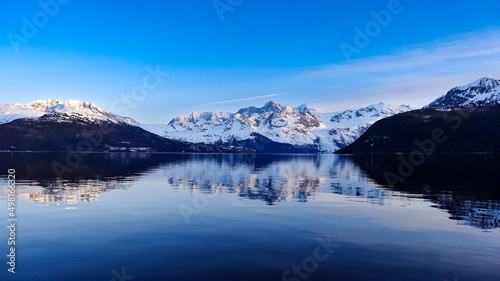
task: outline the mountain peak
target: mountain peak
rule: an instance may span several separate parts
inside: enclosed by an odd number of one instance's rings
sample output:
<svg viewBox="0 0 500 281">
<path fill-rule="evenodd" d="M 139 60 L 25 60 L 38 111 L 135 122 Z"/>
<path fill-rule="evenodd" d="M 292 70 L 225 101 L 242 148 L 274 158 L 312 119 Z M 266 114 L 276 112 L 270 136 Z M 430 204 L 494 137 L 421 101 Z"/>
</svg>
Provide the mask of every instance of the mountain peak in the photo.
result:
<svg viewBox="0 0 500 281">
<path fill-rule="evenodd" d="M 249 107 L 240 109 L 237 113 L 242 115 L 246 117 L 249 117 L 254 114 L 255 114 L 276 113 L 282 111 L 285 107 L 277 103 L 273 100 L 272 100 L 268 102 L 263 106 L 264 107 L 258 108 L 254 106 Z"/>
<path fill-rule="evenodd" d="M 482 77 L 464 86 L 459 86 L 448 91 L 446 95 L 442 96 L 430 103 L 427 107 L 434 108 L 449 108 L 455 106 L 465 106 L 469 107 L 474 106 L 492 105 L 500 103 L 500 80 L 484 77 Z"/>
<path fill-rule="evenodd" d="M 398 106 L 387 104 L 380 102 L 381 103 L 374 104 L 355 110 L 348 110 L 340 112 L 335 113 L 335 115 L 331 117 L 330 122 L 337 124 L 343 124 L 342 127 L 353 127 L 385 117 L 390 116 L 404 112 L 412 110 L 411 106 L 403 105 Z"/>
<path fill-rule="evenodd" d="M 379 119 L 410 110 L 409 106 L 394 106 L 381 103 L 359 109 L 342 112 L 326 113 L 316 113 L 316 110 L 305 103 L 297 107 L 283 106 L 272 100 L 259 107 L 253 106 L 241 109 L 235 113 L 194 113 L 190 116 L 199 118 L 194 118 L 179 116 L 173 119 L 166 126 L 145 127 L 153 132 L 169 138 L 197 143 L 204 143 L 241 146 L 253 149 L 270 151 L 283 145 L 287 146 L 291 145 L 304 151 L 315 151 L 332 152 L 351 143 L 358 137 L 372 124 Z"/>
<path fill-rule="evenodd" d="M 65 106 L 68 106 L 72 108 L 80 108 L 97 109 L 98 107 L 96 105 L 91 102 L 86 102 L 88 101 L 82 102 L 78 100 L 69 100 L 64 103 Z"/>
<path fill-rule="evenodd" d="M 491 78 L 486 77 L 482 77 L 466 85 L 457 87 L 454 89 L 464 90 L 472 88 L 481 87 L 486 87 L 486 88 L 490 87 L 495 87 L 499 85 L 500 84 L 500 80 L 498 80 Z"/>
<path fill-rule="evenodd" d="M 268 102 L 264 105 L 263 109 L 264 108 L 277 108 L 282 109 L 283 107 L 283 106 L 277 103 L 273 100 L 272 100 Z"/>
<path fill-rule="evenodd" d="M 131 124 L 137 124 L 138 122 L 130 118 L 121 116 L 115 115 L 110 112 L 105 110 L 98 107 L 92 102 L 82 102 L 78 100 L 68 100 L 63 103 L 57 99 L 48 99 L 46 100 L 38 100 L 27 104 L 23 104 L 15 103 L 14 106 L 33 110 L 45 113 L 53 114 L 56 113 L 77 114 L 85 116 L 89 118 L 100 119 L 104 119 L 111 120 L 117 122 L 123 122 Z"/>
<path fill-rule="evenodd" d="M 62 104 L 61 100 L 56 99 L 52 100 L 53 99 L 48 99 L 46 100 L 39 100 L 26 104 L 22 104 L 16 103 L 13 105 L 18 106 L 19 106 L 36 110 L 46 112 L 48 108 L 56 106 Z"/>
<path fill-rule="evenodd" d="M 192 120 L 197 120 L 202 117 L 204 113 L 202 112 L 197 112 L 195 111 L 191 113 L 188 118 Z"/>
<path fill-rule="evenodd" d="M 296 108 L 295 109 L 301 113 L 301 114 L 306 115 L 308 114 L 312 116 L 317 116 L 317 113 L 315 109 L 310 107 L 305 103 L 304 103 Z"/>
<path fill-rule="evenodd" d="M 23 104 L 15 103 L 14 105 L 33 109 L 50 113 L 54 110 L 60 110 L 64 108 L 79 109 L 85 108 L 90 109 L 99 109 L 96 105 L 91 102 L 82 102 L 78 100 L 68 100 L 64 103 L 57 99 L 52 100 L 51 98 L 46 100 L 38 100 L 27 104 Z"/>
<path fill-rule="evenodd" d="M 194 111 L 196 112 L 192 112 L 187 119 L 191 120 L 192 121 L 197 121 L 201 119 L 210 120 L 215 120 L 229 117 L 230 114 L 226 112 L 198 112 Z"/>
</svg>

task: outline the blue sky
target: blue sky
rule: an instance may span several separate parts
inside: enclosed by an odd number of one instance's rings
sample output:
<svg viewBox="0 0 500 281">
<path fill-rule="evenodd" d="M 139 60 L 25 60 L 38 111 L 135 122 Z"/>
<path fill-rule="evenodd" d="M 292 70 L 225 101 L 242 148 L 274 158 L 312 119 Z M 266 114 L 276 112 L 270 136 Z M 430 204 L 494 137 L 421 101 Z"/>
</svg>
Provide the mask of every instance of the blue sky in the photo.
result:
<svg viewBox="0 0 500 281">
<path fill-rule="evenodd" d="M 323 112 L 357 108 L 381 101 L 393 104 L 409 104 L 417 108 L 430 102 L 452 87 L 465 84 L 484 76 L 500 79 L 500 3 L 496 1 L 430 1 L 426 0 L 322 1 L 289 0 L 285 1 L 242 0 L 126 1 L 43 0 L 39 1 L 2 1 L 0 12 L 2 39 L 0 45 L 0 102 L 9 103 L 48 99 L 92 101 L 102 108 L 130 116 L 143 123 L 163 123 L 180 114 L 186 115 L 193 111 L 234 111 L 242 107 L 263 104 L 271 98 L 282 104 L 297 106 L 305 102 Z M 159 80 L 148 80 L 148 67 L 161 73 Z M 341 44 L 352 46 L 356 51 L 348 55 L 340 48 Z M 144 92 L 139 90 L 145 78 L 153 86 Z M 356 40 L 357 28 L 363 32 L 368 41 Z M 377 22 L 372 12 L 387 16 Z M 133 91 L 138 98 L 130 100 Z M 25 27 L 32 24 L 36 30 Z"/>
</svg>

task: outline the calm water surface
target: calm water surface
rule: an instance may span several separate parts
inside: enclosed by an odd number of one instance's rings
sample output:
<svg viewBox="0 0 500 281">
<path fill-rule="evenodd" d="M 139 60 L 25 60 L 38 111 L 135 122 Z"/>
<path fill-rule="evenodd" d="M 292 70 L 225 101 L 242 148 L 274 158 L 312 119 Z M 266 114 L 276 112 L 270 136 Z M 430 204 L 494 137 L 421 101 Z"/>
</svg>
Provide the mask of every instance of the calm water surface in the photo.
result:
<svg viewBox="0 0 500 281">
<path fill-rule="evenodd" d="M 0 204 L 3 224 L 7 225 L 7 169 L 15 168 L 18 184 L 17 274 L 7 273 L 8 231 L 6 227 L 0 227 L 1 280 L 292 280 L 437 280 L 500 280 L 500 159 L 489 156 L 445 156 L 429 159 L 403 182 L 393 186 L 388 185 L 383 174 L 387 171 L 397 172 L 399 163 L 396 157 L 360 157 L 329 155 L 157 154 L 91 154 L 82 158 L 78 166 L 58 174 L 53 169 L 53 163 L 67 164 L 67 154 L 21 153 L 0 153 Z"/>
</svg>

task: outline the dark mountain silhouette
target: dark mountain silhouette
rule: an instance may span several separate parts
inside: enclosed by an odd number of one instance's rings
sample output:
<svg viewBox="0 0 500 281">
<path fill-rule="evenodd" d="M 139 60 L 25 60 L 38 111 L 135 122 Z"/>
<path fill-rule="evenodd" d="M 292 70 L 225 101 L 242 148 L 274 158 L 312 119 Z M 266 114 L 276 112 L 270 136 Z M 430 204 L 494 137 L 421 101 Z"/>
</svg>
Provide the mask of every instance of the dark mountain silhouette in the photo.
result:
<svg viewBox="0 0 500 281">
<path fill-rule="evenodd" d="M 237 149 L 212 145 L 196 144 L 164 138 L 149 132 L 139 127 L 122 122 L 115 122 L 85 118 L 74 114 L 70 115 L 56 112 L 37 118 L 28 118 L 18 119 L 8 123 L 0 125 L 0 150 L 9 151 L 79 151 L 83 152 L 96 151 L 133 151 L 156 152 L 229 152 L 250 151 L 241 148 Z"/>
<path fill-rule="evenodd" d="M 500 106 L 485 106 L 483 107 L 457 107 L 445 110 L 441 109 L 426 108 L 403 113 L 380 120 L 370 127 L 364 134 L 348 147 L 339 150 L 335 153 L 342 154 L 385 153 L 408 153 L 419 151 L 429 154 L 438 153 L 494 153 L 500 146 Z"/>
</svg>

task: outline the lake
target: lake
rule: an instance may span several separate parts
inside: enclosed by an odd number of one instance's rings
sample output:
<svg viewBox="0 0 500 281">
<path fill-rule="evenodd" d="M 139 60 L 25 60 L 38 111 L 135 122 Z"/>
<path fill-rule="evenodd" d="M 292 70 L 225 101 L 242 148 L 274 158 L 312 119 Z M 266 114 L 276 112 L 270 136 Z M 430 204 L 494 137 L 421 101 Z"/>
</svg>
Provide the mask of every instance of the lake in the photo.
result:
<svg viewBox="0 0 500 281">
<path fill-rule="evenodd" d="M 0 153 L 0 196 L 4 225 L 8 226 L 8 169 L 15 169 L 17 188 L 16 263 L 15 274 L 8 272 L 9 228 L 0 227 L 2 266 L 0 280 L 289 280 L 434 280 L 439 281 L 500 280 L 500 158 L 490 155 L 449 155 L 429 158 L 394 185 L 388 184 L 386 172 L 397 174 L 400 163 L 396 156 L 303 155 L 267 154 L 187 154 L 95 153 L 76 159 L 67 153 Z"/>
</svg>

